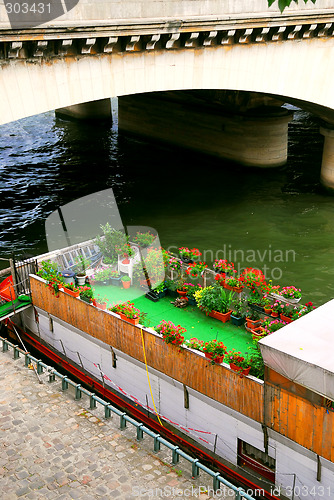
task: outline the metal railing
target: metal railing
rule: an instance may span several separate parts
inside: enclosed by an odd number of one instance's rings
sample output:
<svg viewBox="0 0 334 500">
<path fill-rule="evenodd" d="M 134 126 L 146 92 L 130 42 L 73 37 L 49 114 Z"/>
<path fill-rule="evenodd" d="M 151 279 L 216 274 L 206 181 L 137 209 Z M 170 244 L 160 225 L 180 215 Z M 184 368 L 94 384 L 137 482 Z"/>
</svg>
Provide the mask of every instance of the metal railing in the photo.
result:
<svg viewBox="0 0 334 500">
<path fill-rule="evenodd" d="M 128 423 L 132 425 L 136 428 L 136 439 L 139 441 L 143 440 L 145 434 L 153 438 L 153 448 L 154 452 L 159 452 L 162 444 L 172 451 L 172 463 L 177 465 L 181 456 L 192 465 L 192 478 L 197 479 L 201 470 L 211 476 L 213 483 L 213 490 L 217 491 L 222 484 L 235 492 L 235 499 L 240 500 L 244 499 L 251 500 L 256 500 L 241 488 L 234 485 L 221 476 L 219 472 L 214 471 L 203 464 L 197 459 L 192 457 L 181 449 L 147 427 L 142 422 L 138 422 L 127 414 L 88 390 L 43 362 L 42 360 L 36 358 L 16 345 L 4 338 L 0 337 L 2 344 L 2 352 L 7 352 L 10 346 L 13 350 L 13 359 L 18 359 L 22 353 L 25 359 L 25 366 L 28 367 L 32 362 L 36 364 L 36 372 L 38 376 L 46 370 L 49 374 L 49 383 L 55 382 L 56 377 L 61 380 L 61 390 L 66 391 L 70 384 L 75 390 L 75 399 L 80 400 L 83 394 L 87 395 L 89 399 L 90 409 L 95 409 L 98 404 L 104 407 L 104 415 L 106 419 L 110 418 L 112 413 L 119 417 L 119 425 L 121 430 L 125 429 Z"/>
</svg>

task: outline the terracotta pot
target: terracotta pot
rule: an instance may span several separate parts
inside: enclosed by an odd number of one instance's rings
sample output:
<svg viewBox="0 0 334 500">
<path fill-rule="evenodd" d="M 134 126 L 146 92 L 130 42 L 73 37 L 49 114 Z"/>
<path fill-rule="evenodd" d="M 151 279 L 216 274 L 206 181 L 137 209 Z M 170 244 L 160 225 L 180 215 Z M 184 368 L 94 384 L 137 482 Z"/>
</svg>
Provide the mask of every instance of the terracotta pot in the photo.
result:
<svg viewBox="0 0 334 500">
<path fill-rule="evenodd" d="M 106 310 L 107 304 L 106 302 L 102 303 L 97 302 L 94 298 L 93 303 L 94 306 L 103 310 Z"/>
<path fill-rule="evenodd" d="M 241 291 L 242 291 L 244 287 L 242 286 L 238 286 L 240 287 L 232 287 L 232 291 L 236 292 L 237 293 L 241 293 Z"/>
<path fill-rule="evenodd" d="M 289 317 L 284 316 L 283 314 L 280 314 L 280 319 L 286 322 L 287 323 L 291 323 L 292 321 L 293 320 Z"/>
<path fill-rule="evenodd" d="M 261 325 L 261 320 L 252 320 L 246 317 L 246 326 L 251 329 L 253 329 Z"/>
<path fill-rule="evenodd" d="M 122 260 L 122 264 L 125 264 L 126 265 L 130 263 L 130 260 L 128 258 L 124 258 L 126 259 Z"/>
<path fill-rule="evenodd" d="M 64 286 L 63 290 L 65 293 L 71 296 L 75 297 L 79 297 L 80 293 L 80 290 L 76 291 L 74 291 L 65 287 Z"/>
<path fill-rule="evenodd" d="M 131 281 L 122 281 L 122 284 L 125 289 L 126 289 L 130 288 L 131 284 Z"/>
<path fill-rule="evenodd" d="M 234 371 L 240 374 L 240 378 L 243 378 L 243 376 L 248 376 L 251 368 L 250 366 L 244 369 L 238 366 L 233 363 L 230 363 L 230 368 Z"/>
<path fill-rule="evenodd" d="M 213 358 L 212 353 L 205 353 L 205 357 L 209 359 L 214 361 L 215 363 L 219 364 L 223 362 L 224 356 L 225 355 L 214 357 L 216 358 Z"/>
<path fill-rule="evenodd" d="M 266 314 L 270 315 L 272 311 L 272 309 L 270 308 L 264 308 L 264 310 L 265 314 Z"/>
<path fill-rule="evenodd" d="M 181 297 L 185 297 L 187 293 L 186 291 L 182 290 L 177 290 L 177 292 Z"/>
<path fill-rule="evenodd" d="M 271 313 L 272 317 L 278 317 L 279 315 L 280 314 L 276 311 L 272 311 Z"/>
<path fill-rule="evenodd" d="M 125 315 L 121 313 L 116 313 L 120 315 L 121 319 L 134 325 L 137 325 L 139 322 L 139 317 L 131 318 L 130 318 Z"/>
<path fill-rule="evenodd" d="M 259 339 L 263 337 L 264 335 L 264 329 L 262 327 L 258 327 L 251 330 L 253 340 Z"/>
<path fill-rule="evenodd" d="M 223 322 L 224 323 L 230 320 L 232 310 L 231 310 L 226 313 L 221 313 L 217 311 L 211 311 L 209 314 L 209 316 L 219 320 Z"/>
</svg>

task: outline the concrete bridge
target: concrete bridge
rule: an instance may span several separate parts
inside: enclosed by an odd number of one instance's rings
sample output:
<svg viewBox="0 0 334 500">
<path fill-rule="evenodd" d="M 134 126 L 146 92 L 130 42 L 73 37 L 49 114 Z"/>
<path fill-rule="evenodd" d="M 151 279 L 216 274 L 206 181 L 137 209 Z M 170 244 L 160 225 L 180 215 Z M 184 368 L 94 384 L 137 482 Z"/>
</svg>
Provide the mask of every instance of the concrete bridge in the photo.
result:
<svg viewBox="0 0 334 500">
<path fill-rule="evenodd" d="M 49 21 L 46 2 L 41 13 L 23 13 L 23 2 L 12 2 L 9 7 L 0 2 L 0 124 L 35 114 L 88 102 L 99 101 L 116 96 L 124 98 L 125 122 L 132 122 L 129 111 L 134 101 L 124 96 L 153 92 L 201 90 L 246 92 L 250 95 L 263 96 L 262 106 L 269 102 L 268 113 L 260 117 L 249 114 L 224 116 L 222 125 L 216 115 L 214 128 L 221 130 L 220 137 L 215 137 L 215 144 L 223 143 L 218 154 L 251 165 L 273 166 L 281 164 L 286 160 L 287 126 L 290 116 L 283 112 L 272 112 L 273 97 L 281 102 L 290 102 L 311 111 L 323 120 L 321 131 L 325 137 L 323 161 L 321 175 L 322 181 L 329 189 L 334 187 L 334 8 L 332 0 L 317 0 L 316 4 L 308 3 L 293 4 L 281 14 L 275 4 L 268 9 L 267 0 L 114 0 L 97 2 L 93 0 L 63 0 L 60 15 Z M 247 150 L 243 156 L 233 157 L 235 150 L 240 150 L 240 135 Z"/>
</svg>

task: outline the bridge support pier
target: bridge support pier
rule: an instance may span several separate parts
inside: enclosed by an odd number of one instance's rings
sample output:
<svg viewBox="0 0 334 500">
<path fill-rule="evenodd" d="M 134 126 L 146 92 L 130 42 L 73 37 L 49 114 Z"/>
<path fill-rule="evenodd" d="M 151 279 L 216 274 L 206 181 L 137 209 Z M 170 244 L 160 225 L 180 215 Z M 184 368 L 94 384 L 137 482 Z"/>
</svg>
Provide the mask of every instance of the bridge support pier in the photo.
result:
<svg viewBox="0 0 334 500">
<path fill-rule="evenodd" d="M 166 143 L 228 160 L 234 161 L 246 166 L 267 167 L 277 167 L 285 164 L 287 160 L 288 123 L 292 120 L 292 112 L 280 107 L 266 107 L 252 110 L 248 113 L 228 112 L 214 103 L 202 103 L 189 101 L 187 96 L 175 93 L 171 96 L 166 93 L 140 94 L 118 97 L 118 113 L 119 129 Z"/>
<path fill-rule="evenodd" d="M 56 116 L 68 120 L 112 120 L 111 101 L 108 97 L 107 99 L 102 99 L 79 104 L 57 109 L 55 111 Z"/>
<path fill-rule="evenodd" d="M 325 137 L 324 141 L 321 170 L 320 179 L 321 184 L 326 188 L 334 192 L 334 125 L 333 128 L 328 128 L 323 125 L 320 129 L 320 133 Z"/>
</svg>

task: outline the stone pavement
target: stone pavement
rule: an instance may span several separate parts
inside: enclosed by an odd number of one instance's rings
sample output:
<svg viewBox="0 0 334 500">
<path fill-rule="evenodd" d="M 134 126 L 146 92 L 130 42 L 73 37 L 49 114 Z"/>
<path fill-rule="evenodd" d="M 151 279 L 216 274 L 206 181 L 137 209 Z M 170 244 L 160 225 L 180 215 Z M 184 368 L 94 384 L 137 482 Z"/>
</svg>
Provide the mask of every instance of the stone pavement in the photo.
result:
<svg viewBox="0 0 334 500">
<path fill-rule="evenodd" d="M 73 387 L 62 393 L 60 381 L 49 383 L 46 371 L 40 375 L 43 384 L 39 383 L 34 371 L 25 367 L 23 356 L 14 361 L 12 349 L 0 353 L 0 500 L 31 499 L 80 499 L 84 500 L 99 499 L 107 500 L 114 499 L 124 500 L 158 498 L 219 498 L 234 499 L 234 491 L 227 489 L 213 493 L 211 477 L 200 471 L 200 477 L 195 480 L 191 479 L 191 465 L 181 458 L 177 467 L 171 464 L 171 452 L 161 445 L 161 452 L 153 453 L 153 439 L 144 435 L 144 441 L 137 442 L 134 428 L 130 423 L 124 431 L 120 431 L 118 416 L 105 420 L 102 405 L 89 411 L 89 398 L 83 394 L 81 401 L 75 401 Z"/>
</svg>

